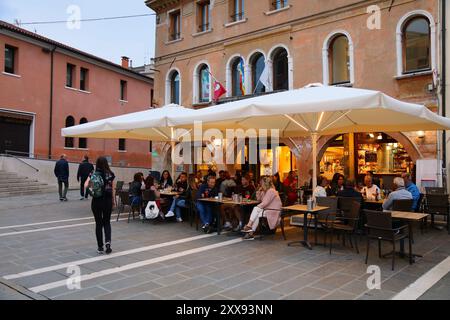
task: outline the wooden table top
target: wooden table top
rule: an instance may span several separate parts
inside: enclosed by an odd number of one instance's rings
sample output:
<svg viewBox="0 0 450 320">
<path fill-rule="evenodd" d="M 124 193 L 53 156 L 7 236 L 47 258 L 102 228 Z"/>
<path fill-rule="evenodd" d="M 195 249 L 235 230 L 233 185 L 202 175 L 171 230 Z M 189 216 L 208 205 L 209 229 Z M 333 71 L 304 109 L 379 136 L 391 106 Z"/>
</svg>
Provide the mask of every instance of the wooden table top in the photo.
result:
<svg viewBox="0 0 450 320">
<path fill-rule="evenodd" d="M 412 212 L 406 212 L 396 211 L 392 211 L 391 214 L 392 218 L 395 219 L 401 220 L 416 221 L 420 221 L 425 218 L 429 216 L 428 214 Z"/>
<path fill-rule="evenodd" d="M 230 198 L 223 198 L 222 201 L 218 201 L 220 200 L 216 198 L 199 198 L 198 201 L 208 202 L 210 203 L 225 204 L 244 205 L 257 205 L 261 202 L 260 201 L 252 200 L 245 200 L 245 199 L 241 202 L 234 201 Z"/>
<path fill-rule="evenodd" d="M 182 194 L 180 192 L 170 191 L 160 191 L 160 195 L 169 196 L 174 196 Z"/>
<path fill-rule="evenodd" d="M 329 209 L 329 207 L 317 206 L 313 209 L 312 210 L 308 210 L 307 205 L 292 205 L 294 206 L 284 207 L 281 209 L 285 210 L 289 210 L 293 211 L 304 212 L 313 213 L 318 212 Z"/>
<path fill-rule="evenodd" d="M 364 199 L 364 202 L 366 203 L 377 204 L 381 204 L 381 206 L 384 202 L 384 200 L 383 199 L 379 200 L 370 200 Z"/>
</svg>

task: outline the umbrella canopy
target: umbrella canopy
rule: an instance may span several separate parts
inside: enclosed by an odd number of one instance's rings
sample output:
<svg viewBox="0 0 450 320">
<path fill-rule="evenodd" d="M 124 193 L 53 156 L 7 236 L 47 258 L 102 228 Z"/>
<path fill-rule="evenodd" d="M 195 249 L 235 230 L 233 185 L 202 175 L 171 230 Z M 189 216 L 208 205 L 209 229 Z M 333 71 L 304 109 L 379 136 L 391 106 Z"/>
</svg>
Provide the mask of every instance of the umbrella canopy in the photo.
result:
<svg viewBox="0 0 450 320">
<path fill-rule="evenodd" d="M 171 141 L 171 127 L 173 126 L 172 119 L 178 116 L 188 116 L 196 112 L 192 109 L 185 108 L 175 104 L 171 104 L 160 108 L 152 109 L 147 110 L 104 119 L 62 129 L 62 136 L 69 137 L 99 138 L 110 139 L 114 139 L 125 138 L 141 140 L 166 141 Z"/>
<path fill-rule="evenodd" d="M 289 91 L 232 102 L 199 110 L 193 115 L 179 116 L 173 123 L 185 127 L 196 121 L 202 121 L 203 129 L 214 128 L 222 130 L 229 129 L 279 129 L 279 137 L 296 137 L 310 135 L 312 139 L 313 151 L 313 163 L 317 163 L 317 139 L 319 135 L 328 135 L 358 132 L 382 131 L 387 132 L 450 129 L 450 119 L 439 116 L 422 105 L 401 102 L 378 91 L 317 85 L 311 85 L 301 89 Z M 313 164 L 313 189 L 317 183 L 317 167 Z"/>
<path fill-rule="evenodd" d="M 450 129 L 450 119 L 439 116 L 422 105 L 407 103 L 397 100 L 378 91 L 327 86 L 305 88 L 252 98 L 233 102 L 202 109 L 191 115 L 181 115 L 174 119 L 174 124 L 185 127 L 191 125 L 195 120 L 202 121 L 204 128 L 231 129 L 235 128 L 280 129 L 280 137 L 295 137 L 309 135 L 313 133 L 324 135 L 354 132 L 381 131 L 388 132 L 426 130 Z"/>
</svg>

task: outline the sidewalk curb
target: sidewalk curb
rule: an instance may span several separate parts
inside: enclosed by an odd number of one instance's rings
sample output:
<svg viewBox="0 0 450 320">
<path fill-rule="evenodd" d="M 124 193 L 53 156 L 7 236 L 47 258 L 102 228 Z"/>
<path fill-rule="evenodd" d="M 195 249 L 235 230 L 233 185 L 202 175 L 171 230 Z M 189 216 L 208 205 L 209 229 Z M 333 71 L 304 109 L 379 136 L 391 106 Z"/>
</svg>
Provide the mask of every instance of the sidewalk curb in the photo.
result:
<svg viewBox="0 0 450 320">
<path fill-rule="evenodd" d="M 50 300 L 50 299 L 40 294 L 36 293 L 33 292 L 19 285 L 13 283 L 7 280 L 0 277 L 0 285 L 3 285 L 31 299 L 32 300 Z"/>
</svg>

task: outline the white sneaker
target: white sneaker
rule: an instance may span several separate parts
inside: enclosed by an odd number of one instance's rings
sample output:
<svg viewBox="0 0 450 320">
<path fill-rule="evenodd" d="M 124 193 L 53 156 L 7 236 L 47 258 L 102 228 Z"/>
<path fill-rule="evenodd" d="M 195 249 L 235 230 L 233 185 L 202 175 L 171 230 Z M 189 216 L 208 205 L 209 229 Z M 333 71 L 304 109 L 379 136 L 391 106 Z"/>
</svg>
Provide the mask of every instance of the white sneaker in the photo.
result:
<svg viewBox="0 0 450 320">
<path fill-rule="evenodd" d="M 170 211 L 164 216 L 167 218 L 173 217 L 176 215 L 171 211 Z"/>
<path fill-rule="evenodd" d="M 140 220 L 144 220 L 144 215 L 140 215 Z"/>
<path fill-rule="evenodd" d="M 232 224 L 228 221 L 224 224 L 223 228 L 227 229 L 228 228 L 232 228 Z"/>
<path fill-rule="evenodd" d="M 177 222 L 183 222 L 182 218 L 176 218 Z"/>
</svg>

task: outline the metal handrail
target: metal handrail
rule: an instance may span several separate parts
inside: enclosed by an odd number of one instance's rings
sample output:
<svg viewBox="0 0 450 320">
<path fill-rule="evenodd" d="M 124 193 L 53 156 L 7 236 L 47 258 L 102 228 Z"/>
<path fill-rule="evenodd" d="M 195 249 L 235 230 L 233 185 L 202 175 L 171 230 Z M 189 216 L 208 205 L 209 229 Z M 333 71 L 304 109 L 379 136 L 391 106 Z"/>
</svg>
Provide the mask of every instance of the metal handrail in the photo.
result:
<svg viewBox="0 0 450 320">
<path fill-rule="evenodd" d="M 26 162 L 26 161 L 21 158 L 17 156 L 15 156 L 11 154 L 6 153 L 4 154 L 0 154 L 2 156 L 10 157 L 21 162 L 35 170 L 37 172 L 39 172 L 39 169 Z M 4 151 L 7 152 L 8 152 L 8 150 Z"/>
</svg>

